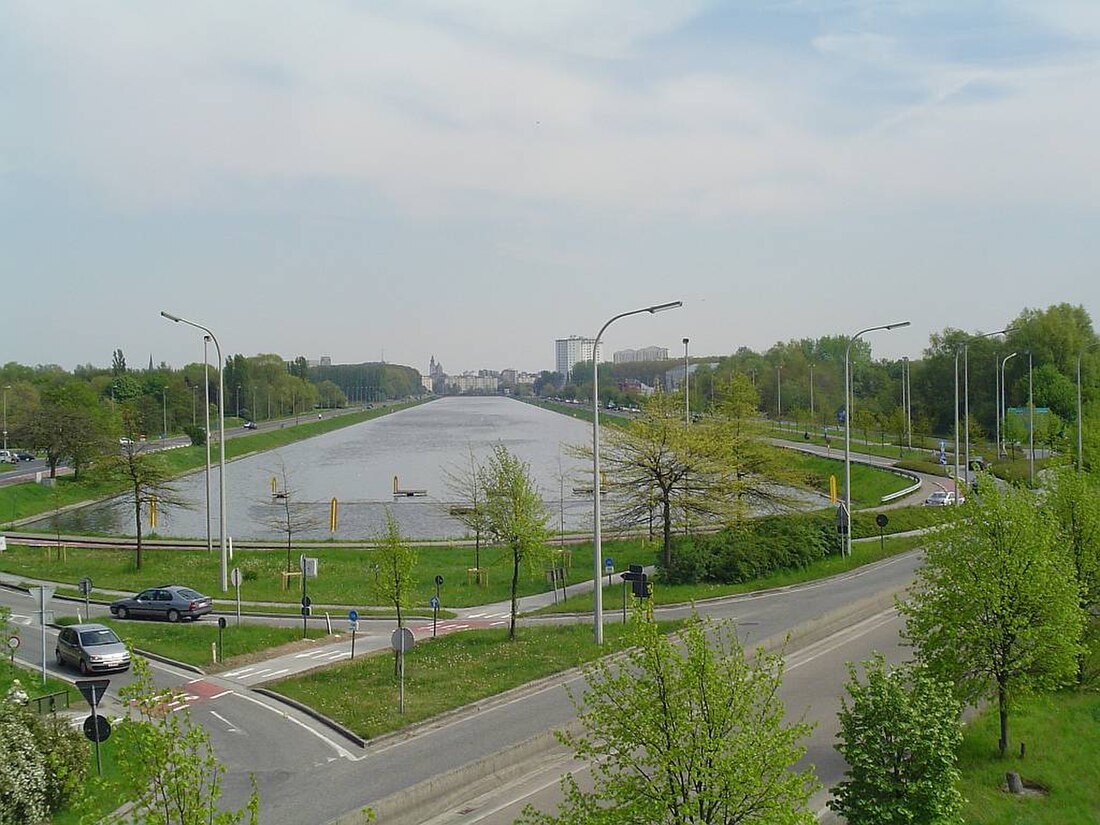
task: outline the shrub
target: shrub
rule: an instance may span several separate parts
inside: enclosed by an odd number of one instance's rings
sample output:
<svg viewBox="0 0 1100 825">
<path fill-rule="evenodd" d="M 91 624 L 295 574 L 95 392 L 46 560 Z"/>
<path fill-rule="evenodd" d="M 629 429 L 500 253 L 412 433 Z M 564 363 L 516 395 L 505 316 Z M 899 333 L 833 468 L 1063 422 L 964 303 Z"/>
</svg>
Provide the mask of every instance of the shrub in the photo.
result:
<svg viewBox="0 0 1100 825">
<path fill-rule="evenodd" d="M 52 813 L 65 807 L 79 795 L 88 769 L 89 760 L 88 743 L 81 733 L 56 716 L 32 716 L 32 731 L 39 751 L 45 758 L 46 773 L 45 804 Z"/>
<path fill-rule="evenodd" d="M 34 720 L 31 714 L 23 705 L 0 699 L 0 825 L 26 825 L 45 821 L 50 813 L 47 803 L 47 767 L 45 758 L 39 749 L 33 731 Z"/>
</svg>

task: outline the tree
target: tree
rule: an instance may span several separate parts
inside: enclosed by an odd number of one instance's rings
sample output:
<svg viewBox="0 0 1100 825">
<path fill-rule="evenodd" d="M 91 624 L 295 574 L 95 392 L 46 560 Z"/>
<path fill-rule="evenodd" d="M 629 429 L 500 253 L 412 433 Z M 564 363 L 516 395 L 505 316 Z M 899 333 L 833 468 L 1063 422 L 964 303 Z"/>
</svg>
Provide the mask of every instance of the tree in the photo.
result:
<svg viewBox="0 0 1100 825">
<path fill-rule="evenodd" d="M 321 527 L 322 522 L 318 512 L 307 502 L 301 501 L 299 491 L 292 486 L 289 472 L 281 456 L 277 454 L 277 477 L 273 477 L 273 487 L 270 501 L 273 507 L 266 520 L 268 526 L 286 536 L 286 571 L 290 573 L 293 569 L 292 558 L 292 541 L 294 535 Z"/>
<path fill-rule="evenodd" d="M 124 375 L 127 371 L 127 369 L 125 357 L 121 348 L 112 351 L 112 364 L 111 371 L 113 375 L 118 376 Z"/>
<path fill-rule="evenodd" d="M 905 636 L 916 646 L 918 657 L 936 677 L 952 682 L 960 699 L 970 702 L 985 698 L 996 698 L 1000 717 L 999 749 L 1003 755 L 1008 743 L 1008 718 L 1014 697 L 1032 690 L 1053 689 L 1073 681 L 1082 632 L 1082 617 L 1078 605 L 1077 585 L 1068 556 L 1057 548 L 1058 528 L 1055 519 L 1025 490 L 1009 489 L 1001 493 L 993 483 L 980 483 L 979 495 L 966 505 L 964 515 L 931 535 L 912 599 L 899 607 L 906 619 Z"/>
<path fill-rule="evenodd" d="M 488 532 L 485 508 L 485 495 L 483 473 L 475 458 L 472 447 L 469 447 L 469 465 L 461 467 L 444 468 L 445 479 L 449 490 L 457 499 L 457 504 L 449 509 L 449 513 L 475 535 L 475 568 L 480 570 L 480 547 L 482 535 Z"/>
<path fill-rule="evenodd" d="M 680 634 L 680 643 L 662 634 L 655 623 L 644 621 L 637 611 L 631 629 L 633 644 L 621 664 L 602 659 L 586 667 L 587 690 L 581 701 L 574 697 L 580 731 L 560 733 L 559 739 L 591 767 L 594 789 L 583 793 L 570 773 L 561 782 L 564 799 L 555 815 L 540 813 L 528 807 L 520 821 L 532 825 L 683 825 L 728 825 L 756 822 L 792 825 L 816 822 L 805 806 L 817 786 L 811 768 L 800 772 L 791 769 L 806 751 L 802 742 L 812 728 L 803 722 L 786 723 L 778 693 L 783 671 L 782 657 L 759 650 L 748 660 L 732 626 L 692 617 Z"/>
<path fill-rule="evenodd" d="M 512 567 L 509 639 L 515 639 L 518 582 L 521 566 L 533 567 L 549 553 L 547 542 L 550 533 L 546 525 L 548 515 L 527 463 L 518 458 L 502 445 L 496 445 L 480 472 L 482 487 L 485 493 L 485 522 L 490 536 L 511 554 Z"/>
<path fill-rule="evenodd" d="M 110 443 L 111 419 L 88 386 L 79 380 L 71 379 L 52 388 L 43 395 L 41 408 L 33 415 L 28 431 L 34 448 L 44 451 L 49 465 L 51 478 L 56 477 L 57 464 L 66 459 L 72 460 L 76 478 L 94 458 L 106 451 Z"/>
<path fill-rule="evenodd" d="M 888 668 L 881 654 L 862 664 L 867 681 L 861 683 L 854 665 L 849 663 L 848 699 L 841 698 L 839 743 L 835 746 L 847 762 L 846 779 L 833 788 L 829 807 L 850 825 L 876 825 L 887 822 L 899 825 L 948 825 L 961 822 L 960 810 L 963 800 L 958 788 L 957 750 L 962 738 L 959 701 L 953 696 L 951 686 L 932 677 L 921 665 Z"/>
<path fill-rule="evenodd" d="M 396 520 L 387 506 L 385 513 L 385 533 L 371 555 L 369 584 L 372 598 L 393 606 L 396 612 L 398 628 L 403 626 L 403 609 L 410 608 L 414 603 L 415 580 L 414 575 L 418 556 L 416 548 L 403 538 Z"/>
<path fill-rule="evenodd" d="M 191 504 L 180 495 L 173 481 L 174 476 L 162 454 L 146 452 L 134 436 L 133 415 L 124 414 L 124 430 L 129 436 L 119 452 L 110 455 L 97 466 L 97 472 L 105 478 L 125 485 L 125 492 L 120 495 L 133 509 L 135 521 L 135 565 L 140 571 L 143 563 L 143 516 L 149 516 L 155 507 L 159 518 L 161 510 L 170 507 L 189 508 Z"/>
<path fill-rule="evenodd" d="M 131 746 L 118 752 L 117 758 L 122 768 L 129 776 L 147 779 L 147 783 L 131 802 L 131 806 L 106 820 L 113 825 L 235 825 L 246 820 L 252 825 L 258 825 L 259 794 L 253 777 L 250 799 L 244 808 L 234 811 L 221 811 L 218 805 L 225 768 L 217 758 L 207 733 L 202 727 L 191 723 L 189 711 L 164 712 L 165 705 L 183 697 L 177 692 L 164 690 L 153 683 L 150 668 L 143 657 L 134 656 L 132 667 L 134 681 L 120 689 L 120 696 L 136 713 L 136 718 L 125 719 L 119 724 L 131 726 Z"/>
</svg>

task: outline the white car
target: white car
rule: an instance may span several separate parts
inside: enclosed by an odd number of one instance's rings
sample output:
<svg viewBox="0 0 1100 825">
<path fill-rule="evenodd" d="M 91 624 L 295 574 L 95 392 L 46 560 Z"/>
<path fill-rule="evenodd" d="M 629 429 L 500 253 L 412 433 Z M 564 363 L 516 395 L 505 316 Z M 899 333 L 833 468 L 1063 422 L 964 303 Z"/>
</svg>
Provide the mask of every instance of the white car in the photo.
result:
<svg viewBox="0 0 1100 825">
<path fill-rule="evenodd" d="M 956 504 L 956 493 L 952 491 L 941 491 L 934 491 L 923 503 L 926 506 L 947 506 Z M 964 497 L 959 497 L 958 503 L 966 502 Z"/>
<path fill-rule="evenodd" d="M 19 459 L 15 452 L 7 450 L 0 450 L 0 463 L 5 463 L 18 464 Z"/>
</svg>

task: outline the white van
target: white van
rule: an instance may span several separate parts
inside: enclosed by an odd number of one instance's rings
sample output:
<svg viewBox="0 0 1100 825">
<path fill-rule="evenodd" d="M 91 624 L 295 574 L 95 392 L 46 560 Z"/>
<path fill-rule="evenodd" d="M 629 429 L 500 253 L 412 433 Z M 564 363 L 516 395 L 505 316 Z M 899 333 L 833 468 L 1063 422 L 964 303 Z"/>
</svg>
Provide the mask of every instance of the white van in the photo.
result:
<svg viewBox="0 0 1100 825">
<path fill-rule="evenodd" d="M 0 450 L 0 463 L 6 463 L 17 464 L 19 460 L 17 455 L 15 452 L 7 450 Z"/>
</svg>

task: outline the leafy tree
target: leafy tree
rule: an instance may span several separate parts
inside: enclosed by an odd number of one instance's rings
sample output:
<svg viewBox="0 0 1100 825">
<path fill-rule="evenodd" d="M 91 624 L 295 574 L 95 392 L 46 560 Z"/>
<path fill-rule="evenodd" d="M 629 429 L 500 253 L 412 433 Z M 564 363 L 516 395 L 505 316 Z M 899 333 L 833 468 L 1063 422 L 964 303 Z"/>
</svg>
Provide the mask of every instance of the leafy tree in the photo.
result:
<svg viewBox="0 0 1100 825">
<path fill-rule="evenodd" d="M 55 477 L 58 464 L 66 458 L 72 461 L 77 479 L 89 462 L 108 448 L 110 441 L 111 419 L 107 410 L 102 407 L 89 387 L 79 380 L 71 379 L 56 386 L 43 394 L 41 407 L 34 416 L 28 430 L 34 448 L 45 451 L 51 477 Z"/>
<path fill-rule="evenodd" d="M 33 720 L 28 709 L 4 696 L 0 701 L 0 825 L 21 825 L 46 821 L 50 812 L 47 802 L 48 771 L 45 756 L 37 746 L 33 730 Z"/>
<path fill-rule="evenodd" d="M 416 548 L 401 535 L 399 526 L 388 507 L 385 513 L 385 533 L 371 555 L 369 584 L 372 598 L 394 607 L 397 617 L 397 627 L 403 627 L 403 610 L 413 606 L 415 599 L 415 581 L 414 576 L 418 555 Z"/>
<path fill-rule="evenodd" d="M 1058 549 L 1058 526 L 1053 516 L 1026 491 L 1011 489 L 1002 492 L 992 483 L 980 485 L 979 496 L 966 505 L 965 516 L 946 525 L 931 536 L 912 600 L 899 606 L 907 621 L 905 635 L 917 647 L 918 657 L 936 677 L 954 683 L 958 696 L 968 702 L 995 697 L 1000 717 L 999 749 L 1003 754 L 1008 745 L 1008 719 L 1014 697 L 1029 691 L 1058 688 L 1074 679 L 1082 632 L 1082 621 L 1073 569 L 1067 555 Z"/>
<path fill-rule="evenodd" d="M 812 727 L 802 722 L 786 723 L 778 691 L 782 677 L 782 657 L 759 651 L 747 660 L 732 625 L 715 623 L 693 616 L 680 634 L 682 644 L 661 634 L 656 624 L 642 620 L 637 612 L 632 627 L 633 643 L 622 664 L 600 660 L 586 667 L 587 690 L 580 702 L 575 696 L 580 732 L 558 734 L 561 741 L 591 766 L 594 790 L 582 792 L 570 773 L 562 777 L 563 802 L 553 816 L 527 808 L 520 822 L 530 825 L 684 825 L 730 825 L 753 822 L 793 825 L 816 822 L 805 806 L 817 786 L 811 769 L 799 772 L 791 769 L 806 751 L 802 743 Z"/>
<path fill-rule="evenodd" d="M 236 825 L 247 820 L 250 825 L 258 825 L 259 797 L 254 778 L 250 799 L 244 808 L 234 811 L 220 810 L 219 803 L 225 767 L 217 758 L 207 733 L 201 726 L 192 724 L 188 711 L 165 713 L 163 707 L 180 696 L 154 685 L 148 664 L 144 658 L 134 656 L 132 668 L 134 681 L 120 689 L 120 697 L 136 712 L 136 718 L 126 719 L 119 724 L 132 726 L 132 747 L 120 751 L 117 757 L 121 768 L 130 776 L 148 780 L 143 790 L 132 801 L 129 810 L 110 816 L 106 821 L 112 825 Z"/>
<path fill-rule="evenodd" d="M 519 573 L 522 566 L 534 567 L 549 554 L 547 543 L 549 532 L 547 525 L 548 515 L 528 465 L 502 445 L 496 445 L 480 472 L 482 487 L 485 493 L 485 522 L 490 536 L 511 554 L 512 567 L 509 639 L 515 638 Z"/>
<path fill-rule="evenodd" d="M 154 506 L 159 514 L 170 507 L 188 508 L 191 504 L 180 495 L 173 481 L 174 475 L 162 454 L 146 452 L 143 445 L 139 444 L 134 436 L 133 415 L 124 414 L 124 432 L 128 433 L 128 442 L 116 453 L 110 455 L 97 465 L 96 471 L 105 478 L 125 485 L 125 492 L 120 495 L 132 508 L 135 520 L 135 567 L 140 570 L 143 563 L 143 516 L 148 516 Z"/>
<path fill-rule="evenodd" d="M 112 364 L 111 371 L 113 375 L 118 376 L 124 375 L 127 371 L 127 369 L 125 357 L 121 348 L 112 351 Z"/>
<path fill-rule="evenodd" d="M 922 665 L 888 668 L 881 654 L 863 663 L 866 682 L 860 681 L 855 666 L 849 662 L 848 699 L 841 698 L 839 743 L 835 746 L 847 763 L 846 779 L 833 788 L 829 808 L 844 818 L 848 825 L 879 825 L 884 822 L 899 825 L 949 825 L 962 822 L 960 811 L 963 800 L 957 786 L 961 776 L 956 766 L 956 755 L 962 736 L 959 718 L 961 708 L 949 685 L 932 677 Z"/>
</svg>

